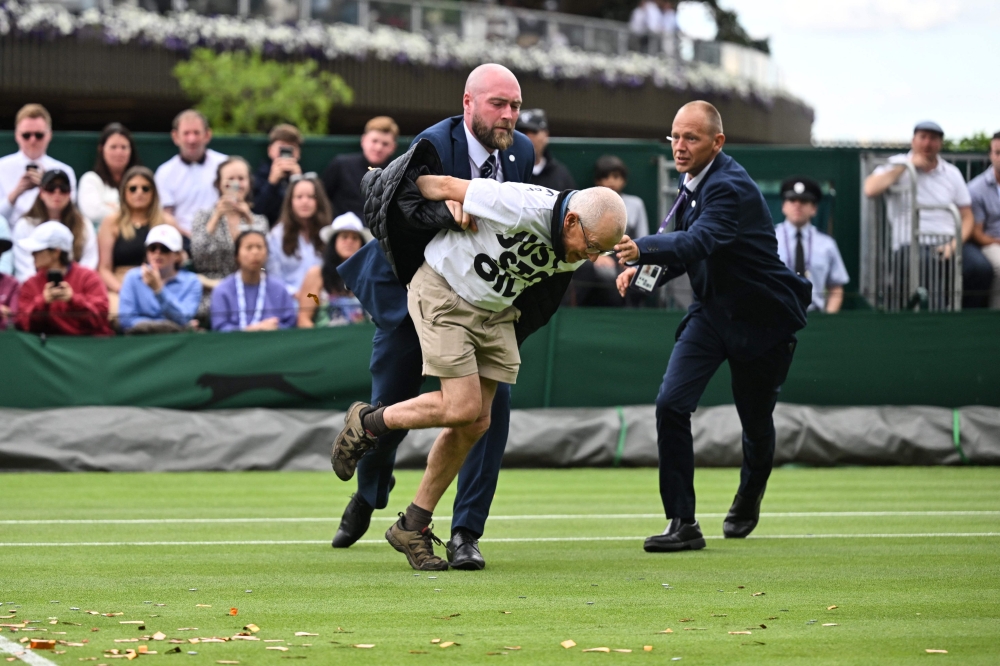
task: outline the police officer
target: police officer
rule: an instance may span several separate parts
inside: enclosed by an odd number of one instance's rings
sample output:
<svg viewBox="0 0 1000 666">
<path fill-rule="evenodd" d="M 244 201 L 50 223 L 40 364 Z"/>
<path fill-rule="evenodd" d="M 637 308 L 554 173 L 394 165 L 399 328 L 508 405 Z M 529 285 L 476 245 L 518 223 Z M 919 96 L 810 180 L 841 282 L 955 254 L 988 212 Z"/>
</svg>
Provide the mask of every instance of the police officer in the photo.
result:
<svg viewBox="0 0 1000 666">
<path fill-rule="evenodd" d="M 532 170 L 531 183 L 545 187 L 559 192 L 570 189 L 576 189 L 576 183 L 566 166 L 554 158 L 548 148 L 550 136 L 547 119 L 544 109 L 521 109 L 516 125 L 516 129 L 523 133 L 530 139 L 535 151 L 535 160 Z"/>
<path fill-rule="evenodd" d="M 781 183 L 781 192 L 783 199 L 782 211 L 786 220 L 775 227 L 779 256 L 788 268 L 812 282 L 813 288 L 809 311 L 819 311 L 833 314 L 839 312 L 843 301 L 844 287 L 850 280 L 835 240 L 814 227 L 811 222 L 816 215 L 822 194 L 819 182 L 804 176 L 792 176 Z"/>
</svg>

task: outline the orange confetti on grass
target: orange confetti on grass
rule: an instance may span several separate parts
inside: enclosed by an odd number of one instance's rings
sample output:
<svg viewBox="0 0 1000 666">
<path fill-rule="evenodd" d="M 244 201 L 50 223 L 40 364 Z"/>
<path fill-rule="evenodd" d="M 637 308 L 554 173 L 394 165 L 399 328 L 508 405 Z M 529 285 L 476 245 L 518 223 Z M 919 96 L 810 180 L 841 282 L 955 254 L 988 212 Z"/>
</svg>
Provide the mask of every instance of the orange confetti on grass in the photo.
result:
<svg viewBox="0 0 1000 666">
<path fill-rule="evenodd" d="M 235 607 L 231 607 L 229 610 L 229 614 L 230 616 L 234 616 L 238 615 L 238 609 Z"/>
</svg>

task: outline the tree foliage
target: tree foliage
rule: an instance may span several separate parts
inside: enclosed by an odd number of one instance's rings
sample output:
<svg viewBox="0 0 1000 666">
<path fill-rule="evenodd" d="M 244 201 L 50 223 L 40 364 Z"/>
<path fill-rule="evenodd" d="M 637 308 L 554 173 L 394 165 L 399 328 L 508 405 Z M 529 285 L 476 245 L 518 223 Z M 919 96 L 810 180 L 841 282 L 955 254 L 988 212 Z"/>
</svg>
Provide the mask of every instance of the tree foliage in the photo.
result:
<svg viewBox="0 0 1000 666">
<path fill-rule="evenodd" d="M 330 110 L 337 105 L 351 105 L 355 94 L 340 76 L 329 72 L 319 71 L 316 61 L 283 62 L 263 59 L 260 52 L 233 51 L 220 53 L 203 48 L 193 51 L 191 58 L 176 65 L 173 74 L 186 94 L 195 102 L 195 108 L 205 115 L 216 132 L 233 134 L 244 133 L 265 133 L 276 124 L 286 122 L 294 124 L 305 134 L 326 134 Z"/>
<path fill-rule="evenodd" d="M 990 149 L 990 144 L 993 136 L 984 131 L 980 131 L 968 137 L 953 140 L 949 139 L 945 139 L 945 149 L 949 151 L 963 151 L 988 152 Z"/>
</svg>

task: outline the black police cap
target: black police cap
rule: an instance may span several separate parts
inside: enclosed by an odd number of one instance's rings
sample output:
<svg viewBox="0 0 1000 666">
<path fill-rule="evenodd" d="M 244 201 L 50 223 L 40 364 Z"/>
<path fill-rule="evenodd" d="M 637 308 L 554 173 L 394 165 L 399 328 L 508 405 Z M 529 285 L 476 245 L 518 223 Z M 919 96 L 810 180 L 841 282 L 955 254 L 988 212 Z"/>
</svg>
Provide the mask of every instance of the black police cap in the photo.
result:
<svg viewBox="0 0 1000 666">
<path fill-rule="evenodd" d="M 816 180 L 805 176 L 794 176 L 784 180 L 781 185 L 780 191 L 784 200 L 798 200 L 809 201 L 813 203 L 818 203 L 822 197 L 822 193 L 820 185 Z"/>
</svg>

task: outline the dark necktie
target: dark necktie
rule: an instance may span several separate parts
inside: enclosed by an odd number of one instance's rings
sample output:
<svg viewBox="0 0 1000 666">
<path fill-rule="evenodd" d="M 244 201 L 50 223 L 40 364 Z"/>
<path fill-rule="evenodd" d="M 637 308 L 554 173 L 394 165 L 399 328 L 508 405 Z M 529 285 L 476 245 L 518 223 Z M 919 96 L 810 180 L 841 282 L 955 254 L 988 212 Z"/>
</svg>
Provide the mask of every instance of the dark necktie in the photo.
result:
<svg viewBox="0 0 1000 666">
<path fill-rule="evenodd" d="M 802 232 L 800 228 L 796 233 L 795 263 L 794 268 L 796 274 L 804 277 L 806 272 L 804 250 L 802 240 Z"/>
<path fill-rule="evenodd" d="M 479 177 L 489 179 L 495 179 L 495 175 L 497 172 L 497 164 L 495 155 L 491 154 L 481 167 Z"/>
</svg>

